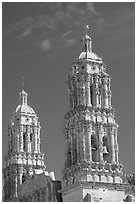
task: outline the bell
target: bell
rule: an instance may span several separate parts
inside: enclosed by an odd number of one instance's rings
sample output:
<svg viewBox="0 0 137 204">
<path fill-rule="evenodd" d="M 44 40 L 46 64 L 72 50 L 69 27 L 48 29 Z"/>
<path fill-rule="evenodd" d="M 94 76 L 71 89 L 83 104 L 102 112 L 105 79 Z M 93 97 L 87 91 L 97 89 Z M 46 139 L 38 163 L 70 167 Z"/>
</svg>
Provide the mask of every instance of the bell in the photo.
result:
<svg viewBox="0 0 137 204">
<path fill-rule="evenodd" d="M 106 146 L 103 146 L 103 154 L 109 154 L 109 152 L 107 150 Z"/>
</svg>

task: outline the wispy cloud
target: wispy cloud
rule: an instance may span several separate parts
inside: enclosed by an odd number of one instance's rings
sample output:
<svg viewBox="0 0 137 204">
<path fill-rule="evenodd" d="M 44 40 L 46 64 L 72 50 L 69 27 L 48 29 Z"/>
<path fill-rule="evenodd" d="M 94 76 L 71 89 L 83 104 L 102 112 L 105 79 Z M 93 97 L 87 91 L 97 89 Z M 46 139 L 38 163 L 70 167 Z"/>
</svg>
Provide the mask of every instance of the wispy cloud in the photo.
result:
<svg viewBox="0 0 137 204">
<path fill-rule="evenodd" d="M 134 51 L 135 53 L 134 46 L 134 41 L 135 31 L 134 22 L 135 18 L 133 10 L 131 10 L 128 12 L 125 10 L 117 10 L 116 13 L 117 17 L 115 21 L 113 19 L 113 22 L 110 21 L 108 22 L 103 19 L 101 20 L 101 19 L 97 21 L 98 26 L 96 32 L 98 34 L 99 38 L 103 39 L 102 44 L 103 49 L 107 50 L 109 59 L 110 58 L 125 57 L 135 56 L 134 55 Z M 101 22 L 102 20 L 101 25 L 103 26 L 100 26 L 100 20 Z"/>
<path fill-rule="evenodd" d="M 22 38 L 26 37 L 30 35 L 32 31 L 32 30 L 31 26 L 30 28 L 28 28 L 24 31 L 23 32 L 20 36 L 20 38 Z"/>
<path fill-rule="evenodd" d="M 65 42 L 66 47 L 67 46 L 71 46 L 75 44 L 76 42 L 76 40 L 74 39 L 67 39 Z"/>
<path fill-rule="evenodd" d="M 47 51 L 51 49 L 51 43 L 49 39 L 45 39 L 47 40 L 42 41 L 40 45 L 40 47 L 43 51 Z"/>
<path fill-rule="evenodd" d="M 123 44 L 123 37 L 125 41 L 129 41 L 130 37 L 133 37 L 134 29 L 133 21 L 134 15 L 133 9 L 121 9 L 113 11 L 113 15 L 117 15 L 115 19 L 113 16 L 112 20 L 107 17 L 97 10 L 96 4 L 92 2 L 48 2 L 43 3 L 38 3 L 36 4 L 32 3 L 26 4 L 25 10 L 29 9 L 33 6 L 32 12 L 28 12 L 29 15 L 23 16 L 20 20 L 12 22 L 10 26 L 3 25 L 3 36 L 7 37 L 13 35 L 15 40 L 15 38 L 20 39 L 24 39 L 30 36 L 38 30 L 39 35 L 39 39 L 43 39 L 43 41 L 37 45 L 44 51 L 51 49 L 51 42 L 54 41 L 55 37 L 61 42 L 59 46 L 73 46 L 76 42 L 75 37 L 73 34 L 73 30 L 81 31 L 82 27 L 84 27 L 84 20 L 86 16 L 87 22 L 90 26 L 92 31 L 92 24 L 94 27 L 94 33 L 98 35 L 99 39 L 103 40 L 102 44 L 106 45 L 107 42 L 109 48 L 109 44 L 119 44 L 120 49 L 116 49 L 116 55 L 120 54 L 123 46 L 126 51 L 126 48 L 132 46 L 132 45 Z M 35 43 L 38 44 L 39 40 Z M 112 54 L 115 55 L 114 51 Z M 62 39 L 58 39 L 62 37 Z"/>
<path fill-rule="evenodd" d="M 65 37 L 71 34 L 72 32 L 72 30 L 69 30 L 65 32 L 62 34 L 62 37 Z"/>
<path fill-rule="evenodd" d="M 99 14 L 95 9 L 94 3 L 92 2 L 88 2 L 86 5 L 87 11 L 88 11 L 96 15 L 100 15 Z"/>
<path fill-rule="evenodd" d="M 55 2 L 50 3 L 44 2 L 46 3 L 39 3 L 35 4 L 35 12 L 32 12 L 30 16 L 25 17 L 18 21 L 14 22 L 9 26 L 4 28 L 3 36 L 9 36 L 9 35 L 14 33 L 21 36 L 20 37 L 20 38 L 24 38 L 29 36 L 31 34 L 36 30 L 42 28 L 44 28 L 50 31 L 55 31 L 55 30 L 60 28 L 61 25 L 65 25 L 70 30 L 74 29 L 74 26 L 80 28 L 84 22 L 82 22 L 85 16 L 89 17 L 92 15 L 93 20 L 97 17 L 98 19 L 98 12 L 96 12 L 94 5 L 94 3 L 80 2 L 82 3 L 76 2 L 59 2 L 55 3 Z M 29 9 L 33 3 L 29 3 L 28 5 L 27 3 L 25 8 L 27 11 L 27 7 Z M 69 33 L 64 34 L 64 36 L 71 33 L 71 31 L 69 31 Z"/>
</svg>

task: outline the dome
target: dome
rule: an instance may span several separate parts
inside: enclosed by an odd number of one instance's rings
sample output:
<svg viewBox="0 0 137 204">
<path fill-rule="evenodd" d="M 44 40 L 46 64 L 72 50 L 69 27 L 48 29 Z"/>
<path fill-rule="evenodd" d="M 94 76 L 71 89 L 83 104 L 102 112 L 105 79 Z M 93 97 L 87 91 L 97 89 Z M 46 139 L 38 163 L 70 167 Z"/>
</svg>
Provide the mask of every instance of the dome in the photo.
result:
<svg viewBox="0 0 137 204">
<path fill-rule="evenodd" d="M 29 106 L 24 104 L 22 105 L 18 105 L 15 112 L 18 113 L 22 113 L 31 114 L 35 114 L 34 110 Z"/>
<path fill-rule="evenodd" d="M 18 105 L 15 112 L 18 113 L 35 114 L 34 110 L 27 104 L 27 97 L 28 95 L 23 89 L 20 93 L 20 105 Z"/>
<path fill-rule="evenodd" d="M 86 58 L 96 60 L 101 60 L 95 53 L 91 52 L 83 52 L 79 55 L 79 59 L 88 59 Z"/>
</svg>

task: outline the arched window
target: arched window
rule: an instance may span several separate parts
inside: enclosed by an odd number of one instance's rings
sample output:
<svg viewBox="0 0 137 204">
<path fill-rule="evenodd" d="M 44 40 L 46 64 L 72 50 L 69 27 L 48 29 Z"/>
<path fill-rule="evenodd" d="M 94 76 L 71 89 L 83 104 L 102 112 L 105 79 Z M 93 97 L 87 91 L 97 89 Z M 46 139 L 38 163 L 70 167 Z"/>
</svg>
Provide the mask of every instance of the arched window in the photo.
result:
<svg viewBox="0 0 137 204">
<path fill-rule="evenodd" d="M 108 144 L 107 139 L 107 137 L 104 136 L 103 139 L 103 146 L 106 146 L 107 148 L 107 142 Z"/>
<path fill-rule="evenodd" d="M 25 173 L 23 173 L 22 178 L 22 183 L 24 183 L 26 179 Z"/>
<path fill-rule="evenodd" d="M 105 135 L 103 138 L 103 157 L 104 161 L 109 162 L 109 154 L 108 143 L 108 139 Z"/>
<path fill-rule="evenodd" d="M 23 149 L 25 152 L 26 146 L 26 133 L 23 133 Z"/>
<path fill-rule="evenodd" d="M 32 142 L 32 133 L 30 133 L 30 142 Z"/>
<path fill-rule="evenodd" d="M 91 135 L 91 148 L 95 150 L 96 150 L 97 146 L 96 148 L 96 140 L 94 135 Z"/>
<path fill-rule="evenodd" d="M 90 95 L 91 105 L 94 106 L 94 93 L 93 88 L 94 88 L 93 84 L 91 85 L 90 86 Z"/>
<path fill-rule="evenodd" d="M 94 162 L 98 162 L 98 158 L 97 147 L 97 143 L 95 135 L 91 135 L 91 143 L 92 157 L 92 161 Z"/>
</svg>

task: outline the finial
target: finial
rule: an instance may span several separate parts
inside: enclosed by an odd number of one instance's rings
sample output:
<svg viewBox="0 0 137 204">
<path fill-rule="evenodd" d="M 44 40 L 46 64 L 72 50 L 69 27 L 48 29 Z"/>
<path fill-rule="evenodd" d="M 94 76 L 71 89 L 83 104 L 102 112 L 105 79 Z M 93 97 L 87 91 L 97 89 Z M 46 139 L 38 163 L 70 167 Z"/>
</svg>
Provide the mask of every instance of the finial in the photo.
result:
<svg viewBox="0 0 137 204">
<path fill-rule="evenodd" d="M 24 90 L 24 75 L 22 75 L 22 91 L 20 93 L 20 104 L 23 105 L 23 104 L 27 105 L 27 95 L 28 95 Z"/>
<path fill-rule="evenodd" d="M 84 29 L 85 33 L 83 34 L 88 35 L 89 24 L 88 26 L 87 22 L 87 18 L 85 16 L 84 21 Z"/>
<path fill-rule="evenodd" d="M 22 89 L 24 89 L 24 75 L 22 75 Z"/>
<path fill-rule="evenodd" d="M 85 31 L 84 36 L 82 40 L 83 44 L 83 51 L 86 52 L 92 52 L 92 41 L 90 37 L 89 38 L 88 33 L 89 25 L 87 24 L 86 17 L 84 20 L 84 29 Z"/>
</svg>

